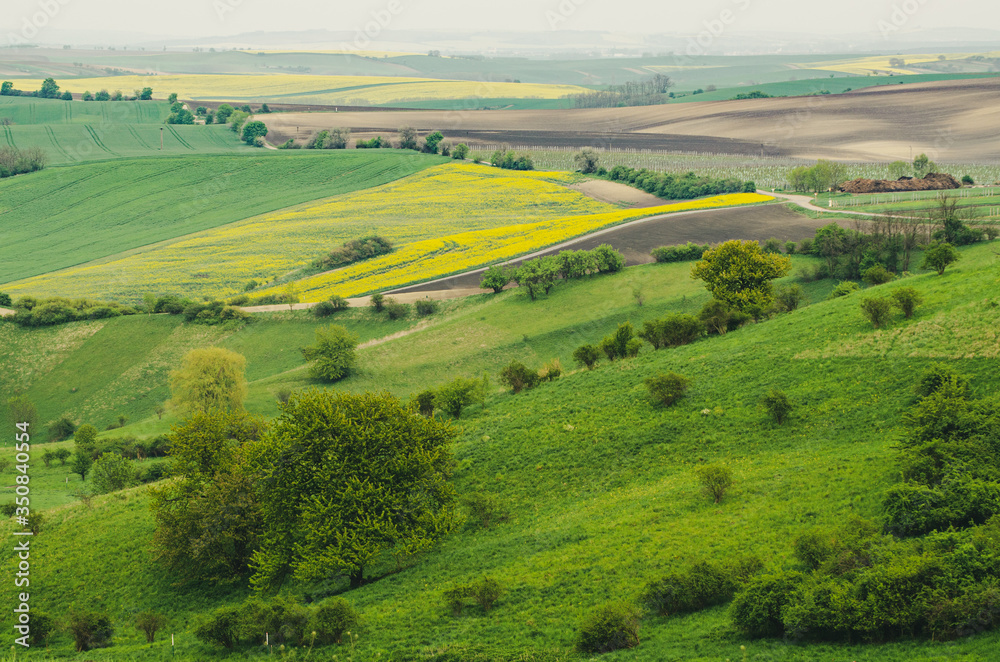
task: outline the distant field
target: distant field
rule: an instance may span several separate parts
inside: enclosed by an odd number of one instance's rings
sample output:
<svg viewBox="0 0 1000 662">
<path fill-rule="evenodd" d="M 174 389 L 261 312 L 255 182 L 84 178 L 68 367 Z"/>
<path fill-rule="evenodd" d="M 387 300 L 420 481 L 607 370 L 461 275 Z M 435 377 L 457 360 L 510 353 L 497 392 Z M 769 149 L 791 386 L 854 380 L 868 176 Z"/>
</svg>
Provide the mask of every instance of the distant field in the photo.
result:
<svg viewBox="0 0 1000 662">
<path fill-rule="evenodd" d="M 460 99 L 468 97 L 505 97 L 550 99 L 590 91 L 578 86 L 564 85 L 433 79 L 410 77 L 352 76 L 325 76 L 282 74 L 257 75 L 198 75 L 122 76 L 110 80 L 103 78 L 72 80 L 73 86 L 95 91 L 112 84 L 117 88 L 129 89 L 151 85 L 156 98 L 165 98 L 172 92 L 184 99 L 203 100 L 280 101 L 284 103 L 363 105 L 391 104 L 396 102 L 432 99 Z M 19 81 L 24 88 L 40 87 L 41 81 Z"/>
<path fill-rule="evenodd" d="M 345 241 L 376 233 L 395 241 L 398 248 L 393 254 L 302 281 L 304 301 L 319 301 L 335 293 L 345 296 L 396 287 L 523 254 L 604 227 L 666 210 L 679 210 L 683 205 L 627 211 L 592 199 L 566 187 L 574 177 L 561 173 L 520 173 L 470 165 L 448 164 L 378 187 L 267 214 L 185 236 L 161 244 L 4 285 L 11 294 L 43 293 L 139 300 L 144 293 L 181 293 L 196 296 L 227 296 L 241 292 L 251 278 L 265 283 L 301 268 Z M 749 195 L 686 203 L 695 206 L 727 206 L 763 200 L 763 196 Z"/>
<path fill-rule="evenodd" d="M 162 124 L 170 112 L 168 105 L 162 101 L 92 101 L 92 102 L 0 96 L 0 118 L 9 120 L 14 126 L 50 124 Z"/>
<path fill-rule="evenodd" d="M 923 54 L 900 54 L 892 56 L 857 57 L 825 61 L 811 61 L 803 66 L 808 68 L 860 75 L 915 74 L 926 73 L 930 65 L 951 61 L 965 61 L 976 53 L 950 53 L 946 55 L 930 54 Z M 1000 51 L 982 54 L 985 58 L 995 58 L 1000 56 Z M 890 61 L 894 59 L 903 61 L 903 66 L 893 66 Z"/>
<path fill-rule="evenodd" d="M 440 157 L 377 151 L 295 152 L 270 152 L 258 150 L 242 156 L 198 156 L 116 160 L 70 167 L 52 167 L 36 173 L 0 180 L 0 230 L 5 238 L 0 244 L 0 284 L 84 263 L 297 204 L 386 183 L 443 161 Z M 123 275 L 105 272 L 106 280 L 94 280 L 78 292 L 71 289 L 60 290 L 67 295 L 107 296 L 119 292 L 114 285 Z"/>
</svg>

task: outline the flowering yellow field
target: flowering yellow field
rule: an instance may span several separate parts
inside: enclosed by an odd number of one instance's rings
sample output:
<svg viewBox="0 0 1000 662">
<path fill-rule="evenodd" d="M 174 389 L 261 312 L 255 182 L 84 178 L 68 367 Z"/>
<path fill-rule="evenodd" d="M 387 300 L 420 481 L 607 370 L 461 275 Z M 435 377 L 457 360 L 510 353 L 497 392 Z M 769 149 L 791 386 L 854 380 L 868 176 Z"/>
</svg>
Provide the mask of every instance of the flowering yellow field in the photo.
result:
<svg viewBox="0 0 1000 662">
<path fill-rule="evenodd" d="M 815 69 L 833 71 L 861 75 L 890 72 L 898 74 L 918 74 L 927 72 L 918 70 L 920 64 L 935 62 L 939 60 L 939 56 L 935 54 L 905 54 L 907 55 L 884 56 L 852 58 L 822 62 L 803 63 L 796 66 L 806 69 Z M 964 59 L 975 54 L 972 53 L 949 53 L 946 57 L 950 60 Z M 901 67 L 892 67 L 889 60 L 897 58 L 903 60 L 907 66 Z M 995 54 L 984 54 L 989 57 Z"/>
<path fill-rule="evenodd" d="M 389 256 L 301 281 L 306 300 L 317 301 L 335 293 L 347 296 L 441 276 L 525 253 L 626 220 L 669 211 L 760 202 L 770 198 L 754 194 L 739 194 L 639 210 L 623 210 L 587 197 L 564 186 L 574 178 L 566 173 L 519 173 L 470 164 L 444 164 L 382 186 L 293 207 L 75 267 L 5 285 L 4 290 L 14 295 L 31 294 L 138 300 L 146 293 L 227 296 L 239 293 L 250 279 L 266 282 L 300 268 L 348 240 L 376 233 L 391 239 L 399 248 Z"/>
<path fill-rule="evenodd" d="M 176 93 L 183 99 L 235 99 L 294 102 L 308 99 L 311 103 L 344 104 L 348 102 L 376 104 L 407 100 L 430 99 L 457 99 L 477 97 L 496 98 L 559 98 L 569 94 L 586 93 L 587 89 L 570 85 L 505 83 L 378 76 L 327 76 L 283 74 L 265 75 L 190 75 L 122 76 L 67 80 L 61 85 L 73 92 L 108 90 L 121 90 L 127 93 L 148 86 L 154 89 L 154 97 L 165 99 L 171 93 Z M 42 84 L 40 80 L 19 82 L 24 89 L 36 89 Z"/>
</svg>

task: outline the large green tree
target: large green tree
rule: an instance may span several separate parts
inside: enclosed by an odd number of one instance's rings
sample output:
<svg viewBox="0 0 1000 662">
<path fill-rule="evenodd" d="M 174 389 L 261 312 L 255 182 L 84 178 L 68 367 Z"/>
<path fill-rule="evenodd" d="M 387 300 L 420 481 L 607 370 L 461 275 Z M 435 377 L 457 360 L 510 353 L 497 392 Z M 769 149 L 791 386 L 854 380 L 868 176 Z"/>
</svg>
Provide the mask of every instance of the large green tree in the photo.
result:
<svg viewBox="0 0 1000 662">
<path fill-rule="evenodd" d="M 183 411 L 207 411 L 212 409 L 231 410 L 241 410 L 247 391 L 245 376 L 246 360 L 242 355 L 222 348 L 211 347 L 192 350 L 185 355 L 181 368 L 171 373 L 170 384 L 172 395 L 171 403 Z"/>
<path fill-rule="evenodd" d="M 692 267 L 692 277 L 703 280 L 714 298 L 736 309 L 747 312 L 767 307 L 773 300 L 773 280 L 787 274 L 791 267 L 791 259 L 774 253 L 765 253 L 757 242 L 735 240 L 724 243 L 704 253 L 703 258 Z"/>
<path fill-rule="evenodd" d="M 288 576 L 307 581 L 319 581 L 347 575 L 353 588 L 362 585 L 365 569 L 387 560 L 390 555 L 398 561 L 429 548 L 455 526 L 455 492 L 449 481 L 453 465 L 450 445 L 456 434 L 447 424 L 412 412 L 390 393 L 350 394 L 315 390 L 294 394 L 266 436 L 248 447 L 249 462 L 258 476 L 264 525 L 260 551 L 254 555 L 255 574 L 250 582 L 260 590 L 280 584 Z"/>
<path fill-rule="evenodd" d="M 355 350 L 358 344 L 358 338 L 341 325 L 331 325 L 315 330 L 315 344 L 301 350 L 305 359 L 312 362 L 310 369 L 310 375 L 314 378 L 329 381 L 337 381 L 347 376 L 354 365 L 356 360 Z"/>
<path fill-rule="evenodd" d="M 261 526 L 259 505 L 254 480 L 245 460 L 245 444 L 260 438 L 266 427 L 263 421 L 240 412 L 197 412 L 182 424 L 174 427 L 171 434 L 170 473 L 177 478 L 150 490 L 153 514 L 156 525 L 153 544 L 158 560 L 174 572 L 185 577 L 228 577 L 244 575 L 248 572 L 251 556 L 257 549 Z"/>
</svg>

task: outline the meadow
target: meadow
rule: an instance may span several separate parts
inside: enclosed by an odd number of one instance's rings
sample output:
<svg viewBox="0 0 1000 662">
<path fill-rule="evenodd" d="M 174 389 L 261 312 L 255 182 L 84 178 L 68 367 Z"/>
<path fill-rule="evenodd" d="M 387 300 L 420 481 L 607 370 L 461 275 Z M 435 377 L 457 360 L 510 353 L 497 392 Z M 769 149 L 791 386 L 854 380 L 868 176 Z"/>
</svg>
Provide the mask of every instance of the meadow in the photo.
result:
<svg viewBox="0 0 1000 662">
<path fill-rule="evenodd" d="M 387 256 L 302 280 L 296 284 L 304 301 L 320 301 L 335 293 L 345 297 L 405 285 L 515 257 L 600 228 L 660 212 L 761 202 L 765 196 L 724 196 L 706 201 L 637 210 L 622 210 L 566 188 L 576 177 L 566 173 L 515 172 L 468 164 L 444 164 L 398 181 L 189 234 L 161 244 L 3 285 L 12 295 L 45 293 L 139 301 L 145 293 L 224 297 L 242 292 L 251 279 L 264 283 L 296 277 L 295 272 L 345 241 L 377 233 L 396 243 L 397 251 Z M 400 153 L 380 152 L 391 159 Z"/>
<path fill-rule="evenodd" d="M 433 79 L 427 78 L 372 76 L 320 76 L 291 74 L 227 75 L 198 75 L 117 76 L 110 80 L 101 78 L 67 80 L 64 85 L 96 92 L 111 84 L 117 89 L 130 89 L 153 86 L 154 98 L 165 99 L 171 92 L 186 100 L 221 100 L 336 105 L 390 105 L 396 101 L 410 101 L 428 99 L 459 99 L 469 97 L 506 97 L 550 99 L 589 91 L 579 86 L 567 85 Z M 22 80 L 17 83 L 28 89 L 40 85 L 42 81 Z"/>
<path fill-rule="evenodd" d="M 926 272 L 861 293 L 827 301 L 831 281 L 804 283 L 810 305 L 738 331 L 671 350 L 644 349 L 637 358 L 567 375 L 517 396 L 494 388 L 484 407 L 473 407 L 457 422 L 456 483 L 460 494 L 486 493 L 498 499 L 511 513 L 508 520 L 486 529 L 471 522 L 404 571 L 343 594 L 360 612 L 364 624 L 353 647 L 313 652 L 318 659 L 530 660 L 583 659 L 571 653 L 578 622 L 591 608 L 609 599 L 633 600 L 649 580 L 698 560 L 717 560 L 748 553 L 762 556 L 771 567 L 792 566 L 792 540 L 802 533 L 839 524 L 850 514 L 879 519 L 881 491 L 897 479 L 893 451 L 917 378 L 934 360 L 947 360 L 985 394 L 999 386 L 995 355 L 984 344 L 939 351 L 940 325 L 995 325 L 998 267 L 992 245 L 962 249 L 962 260 L 941 277 Z M 563 284 L 535 303 L 518 290 L 455 302 L 410 335 L 361 350 L 360 373 L 337 387 L 353 391 L 384 387 L 402 396 L 454 377 L 492 372 L 514 358 L 535 366 L 558 355 L 570 369 L 569 353 L 582 342 L 595 342 L 627 319 L 637 324 L 670 311 L 695 312 L 709 297 L 688 275 L 689 264 L 653 265 Z M 49 525 L 37 539 L 38 606 L 58 614 L 73 606 L 105 609 L 117 623 L 115 647 L 88 653 L 88 660 L 150 658 L 168 654 L 164 640 L 148 646 L 130 626 L 131 613 L 151 607 L 167 614 L 180 659 L 241 659 L 267 656 L 263 649 L 230 655 L 198 642 L 190 633 L 203 613 L 247 595 L 239 583 L 177 585 L 146 556 L 152 525 L 144 487 L 48 511 Z M 644 617 L 639 647 L 601 657 L 608 660 L 841 660 L 888 661 L 989 660 L 1000 635 L 991 631 L 943 644 L 905 639 L 878 644 L 804 644 L 780 640 L 748 640 L 733 628 L 722 606 L 678 618 Z M 888 292 L 904 283 L 922 292 L 925 301 L 911 321 L 899 319 L 888 329 L 875 333 L 857 310 L 860 296 Z M 488 574 L 508 589 L 492 612 L 452 616 L 440 595 L 445 588 Z M 301 370 L 276 364 L 253 376 L 250 410 L 272 416 L 276 386 L 313 386 Z M 649 403 L 641 380 L 669 369 L 694 379 L 687 396 L 669 410 Z M 737 482 L 719 505 L 701 493 L 693 470 L 716 460 L 731 466 Z M 772 386 L 786 390 L 795 407 L 790 421 L 775 426 L 757 404 Z M 266 317 L 231 335 L 248 354 L 269 344 Z M 119 338 L 157 318 L 116 319 Z M 348 311 L 344 323 L 379 323 L 369 311 Z M 53 654 L 68 655 L 69 637 L 59 633 L 51 642 Z M 282 312 L 275 322 L 305 326 L 306 320 Z M 643 307 L 637 306 L 631 292 L 638 284 L 648 295 Z M 300 595 L 307 587 L 290 583 L 284 591 Z M 796 270 L 816 260 L 795 257 Z M 905 340 L 871 343 L 890 334 Z M 11 551 L 1 552 L 9 568 Z"/>
<path fill-rule="evenodd" d="M 38 173 L 0 180 L 0 218 L 7 240 L 0 244 L 0 284 L 89 262 L 294 205 L 389 182 L 442 162 L 440 157 L 373 151 L 329 152 L 270 152 L 258 150 L 244 155 L 191 156 L 148 159 L 123 159 L 65 167 L 50 167 Z M 93 281 L 87 291 L 90 296 L 106 297 L 117 292 L 111 285 L 122 276 L 112 274 L 107 282 Z"/>
</svg>

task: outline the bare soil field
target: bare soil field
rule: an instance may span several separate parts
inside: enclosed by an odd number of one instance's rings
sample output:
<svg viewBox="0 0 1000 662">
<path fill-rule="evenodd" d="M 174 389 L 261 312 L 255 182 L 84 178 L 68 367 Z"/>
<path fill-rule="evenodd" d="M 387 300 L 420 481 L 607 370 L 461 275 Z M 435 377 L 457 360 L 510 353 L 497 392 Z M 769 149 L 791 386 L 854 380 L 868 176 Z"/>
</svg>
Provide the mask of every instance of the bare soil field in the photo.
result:
<svg viewBox="0 0 1000 662">
<path fill-rule="evenodd" d="M 627 265 L 646 264 L 654 261 L 649 252 L 659 246 L 682 244 L 689 241 L 700 244 L 714 244 L 733 239 L 757 240 L 762 242 L 772 237 L 785 241 L 811 238 L 817 229 L 830 223 L 832 219 L 812 219 L 796 213 L 782 203 L 750 207 L 677 213 L 652 217 L 590 235 L 531 256 L 549 255 L 564 250 L 589 250 L 607 242 L 625 256 Z M 472 290 L 478 286 L 482 270 L 402 288 L 395 293 L 434 292 L 450 289 Z M 524 258 L 510 262 L 519 265 Z"/>
<path fill-rule="evenodd" d="M 731 154 L 761 154 L 802 158 L 830 158 L 846 160 L 889 161 L 924 152 L 939 161 L 994 162 L 1000 159 L 993 142 L 1000 131 L 1000 77 L 875 87 L 839 95 L 693 103 L 611 109 L 471 111 L 410 111 L 313 113 L 283 113 L 262 117 L 272 131 L 271 142 L 281 142 L 291 137 L 303 141 L 316 130 L 350 126 L 356 137 L 392 136 L 400 126 L 411 125 L 423 132 L 441 130 L 451 142 L 538 146 L 592 146 Z"/>
<path fill-rule="evenodd" d="M 611 204 L 616 204 L 629 208 L 644 208 L 671 204 L 671 201 L 664 200 L 636 188 L 617 182 L 602 180 L 591 180 L 569 186 L 568 187 L 594 199 Z"/>
</svg>

